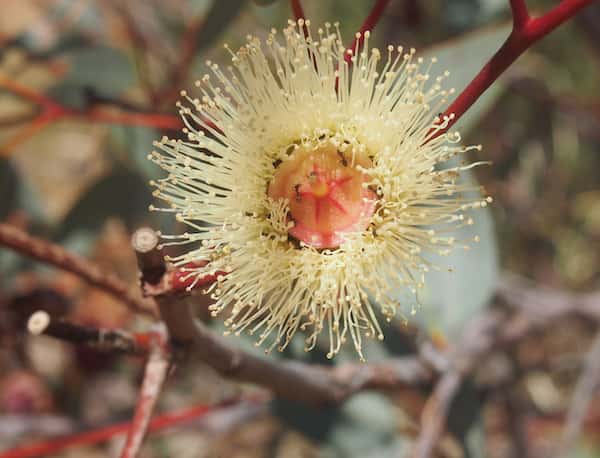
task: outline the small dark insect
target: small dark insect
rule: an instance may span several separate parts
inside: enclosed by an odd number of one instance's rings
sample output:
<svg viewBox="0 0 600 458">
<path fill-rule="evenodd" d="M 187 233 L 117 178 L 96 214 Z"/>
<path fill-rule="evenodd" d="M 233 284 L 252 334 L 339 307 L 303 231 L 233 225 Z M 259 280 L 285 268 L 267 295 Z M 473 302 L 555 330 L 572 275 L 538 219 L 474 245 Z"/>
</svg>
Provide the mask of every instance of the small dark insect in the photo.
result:
<svg viewBox="0 0 600 458">
<path fill-rule="evenodd" d="M 340 156 L 342 165 L 345 167 L 349 166 L 348 165 L 348 162 L 343 153 L 344 152 L 342 152 L 338 150 L 337 153 Z"/>
<path fill-rule="evenodd" d="M 279 166 L 282 162 L 282 160 L 280 159 L 276 159 L 272 164 L 274 168 L 280 167 Z"/>
<path fill-rule="evenodd" d="M 301 198 L 300 191 L 299 189 L 301 185 L 300 184 L 296 184 L 295 186 L 294 184 L 295 197 L 297 202 L 300 202 Z"/>
</svg>

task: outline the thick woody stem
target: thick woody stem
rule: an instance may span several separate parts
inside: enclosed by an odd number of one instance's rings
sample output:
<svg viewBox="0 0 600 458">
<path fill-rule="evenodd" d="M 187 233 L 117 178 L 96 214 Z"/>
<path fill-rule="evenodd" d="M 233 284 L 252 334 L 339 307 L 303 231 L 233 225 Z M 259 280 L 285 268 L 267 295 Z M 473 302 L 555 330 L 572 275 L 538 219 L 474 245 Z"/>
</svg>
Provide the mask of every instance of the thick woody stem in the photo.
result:
<svg viewBox="0 0 600 458">
<path fill-rule="evenodd" d="M 174 347 L 185 351 L 188 357 L 204 362 L 222 375 L 239 381 L 250 382 L 270 389 L 279 396 L 316 405 L 339 403 L 352 394 L 364 389 L 383 389 L 427 384 L 431 379 L 432 373 L 426 364 L 412 357 L 394 359 L 380 364 L 345 365 L 333 369 L 293 362 L 272 361 L 255 356 L 229 345 L 221 338 L 216 336 L 195 318 L 190 302 L 193 298 L 170 286 L 174 275 L 172 271 L 167 271 L 162 281 L 155 286 L 143 284 L 146 293 L 154 296 Z M 144 247 L 144 255 L 138 253 L 138 258 L 143 272 L 145 267 L 144 260 L 153 249 L 158 250 L 157 241 L 151 237 L 136 233 L 133 237 L 135 247 L 141 245 L 135 240 L 141 238 L 148 242 Z"/>
<path fill-rule="evenodd" d="M 315 405 L 338 404 L 351 395 L 365 389 L 396 389 L 406 386 L 422 386 L 431 380 L 432 374 L 428 367 L 416 358 L 411 357 L 391 359 L 382 363 L 341 365 L 333 369 L 289 361 L 272 361 L 255 356 L 230 346 L 220 338 L 214 335 L 199 322 L 195 327 L 193 356 L 217 370 L 223 376 L 242 381 L 257 384 L 268 388 L 278 396 Z"/>
<path fill-rule="evenodd" d="M 150 348 L 149 342 L 154 338 L 154 333 L 142 333 L 132 334 L 124 330 L 116 329 L 99 329 L 75 324 L 62 320 L 53 320 L 47 312 L 41 310 L 32 314 L 29 319 L 27 325 L 28 331 L 34 335 L 45 335 L 66 341 L 73 344 L 90 346 L 105 351 L 113 351 L 130 354 L 147 354 Z"/>
<path fill-rule="evenodd" d="M 11 249 L 23 255 L 30 257 L 72 273 L 82 278 L 92 285 L 101 289 L 110 294 L 128 306 L 132 311 L 146 315 L 153 316 L 153 312 L 150 304 L 140 299 L 131 292 L 130 288 L 112 273 L 106 273 L 93 263 L 77 255 L 68 252 L 61 247 L 46 240 L 34 237 L 19 229 L 4 223 L 0 223 L 0 245 Z"/>
<path fill-rule="evenodd" d="M 121 454 L 121 458 L 134 458 L 138 456 L 143 440 L 148 430 L 150 420 L 168 374 L 171 360 L 171 358 L 164 332 L 157 333 L 157 337 L 152 343 L 151 349 L 148 360 L 146 364 L 144 377 L 135 412 L 127 437 L 125 445 Z"/>
</svg>

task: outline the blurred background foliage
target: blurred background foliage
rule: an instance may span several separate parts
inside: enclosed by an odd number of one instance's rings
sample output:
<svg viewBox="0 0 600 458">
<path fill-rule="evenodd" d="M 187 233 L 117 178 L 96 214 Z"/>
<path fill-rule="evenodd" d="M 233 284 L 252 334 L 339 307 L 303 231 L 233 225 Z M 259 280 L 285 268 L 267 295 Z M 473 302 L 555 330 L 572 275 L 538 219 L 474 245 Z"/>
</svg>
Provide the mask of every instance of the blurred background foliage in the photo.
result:
<svg viewBox="0 0 600 458">
<path fill-rule="evenodd" d="M 264 36 L 271 27 L 282 28 L 292 11 L 285 0 L 170 0 L 3 0 L 0 10 L 0 81 L 13 81 L 53 100 L 74 114 L 39 124 L 40 106 L 0 84 L 0 219 L 52 240 L 95 261 L 135 285 L 136 270 L 128 239 L 132 229 L 145 223 L 169 233 L 180 230 L 171 219 L 146 211 L 152 199 L 148 182 L 161 174 L 146 158 L 156 138 L 176 135 L 175 105 L 180 89 L 189 88 L 204 72 L 204 60 L 227 62 L 222 43 L 238 48 L 249 34 Z M 468 251 L 459 250 L 447 260 L 455 272 L 432 275 L 413 324 L 394 323 L 383 344 L 372 344 L 366 351 L 370 361 L 415 351 L 415 341 L 427 333 L 440 345 L 449 346 L 462 334 L 465 321 L 491 300 L 500 270 L 508 270 L 550 286 L 576 291 L 592 291 L 600 285 L 600 5 L 596 3 L 527 52 L 458 124 L 466 144 L 484 144 L 483 158 L 494 165 L 476 169 L 476 178 L 496 200 L 489 212 L 480 214 L 472 233 L 460 232 L 460 239 L 479 234 L 482 242 Z M 79 322 L 108 327 L 145 325 L 108 296 L 88 287 L 70 275 L 50 269 L 0 249 L 0 451 L 49 433 L 24 421 L 11 424 L 8 419 L 50 415 L 59 433 L 89 428 L 128 418 L 135 400 L 140 361 L 99 355 L 50 340 L 23 336 L 23 321 L 33 309 L 44 308 L 56 316 L 69 316 Z M 152 436 L 145 446 L 144 457 L 306 457 L 319 456 L 370 457 L 404 456 L 414 437 L 426 392 L 410 390 L 386 394 L 362 393 L 338 408 L 316 410 L 276 400 L 268 409 L 210 424 L 197 423 L 176 431 Z M 545 456 L 557 431 L 593 328 L 578 321 L 565 323 L 523 344 L 513 358 L 544 369 L 523 373 L 514 391 L 484 393 L 466 383 L 453 409 L 440 456 L 522 456 L 514 442 L 514 422 L 519 421 L 532 456 Z M 392 0 L 372 37 L 374 45 L 399 44 L 439 58 L 438 69 L 452 72 L 448 84 L 460 91 L 498 47 L 510 30 L 507 0 Z M 205 367 L 177 373 L 161 403 L 161 409 L 214 402 L 244 388 L 221 382 Z M 313 24 L 340 21 L 343 34 L 349 41 L 372 7 L 372 1 L 306 0 L 303 8 Z M 578 457 L 599 456 L 600 403 L 587 423 Z M 121 444 L 117 438 L 108 444 L 66 452 L 60 456 L 112 456 Z M 320 352 L 305 355 L 294 346 L 282 356 L 328 363 Z M 531 10 L 546 10 L 557 2 L 529 1 Z M 353 358 L 342 354 L 335 363 Z"/>
</svg>

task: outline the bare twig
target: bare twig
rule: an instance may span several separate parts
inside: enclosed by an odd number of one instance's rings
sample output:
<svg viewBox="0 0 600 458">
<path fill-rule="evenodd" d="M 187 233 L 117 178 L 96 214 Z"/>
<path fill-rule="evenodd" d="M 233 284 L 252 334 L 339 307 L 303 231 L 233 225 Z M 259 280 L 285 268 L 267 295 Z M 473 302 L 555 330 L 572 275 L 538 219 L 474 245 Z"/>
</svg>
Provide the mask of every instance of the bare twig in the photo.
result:
<svg viewBox="0 0 600 458">
<path fill-rule="evenodd" d="M 461 375 L 455 370 L 450 370 L 444 374 L 438 382 L 431 396 L 427 401 L 423 411 L 421 420 L 422 428 L 412 454 L 412 458 L 427 458 L 431 456 L 440 437 L 443 433 L 449 409 L 452 401 L 460 386 L 462 379 Z"/>
<path fill-rule="evenodd" d="M 22 254 L 78 275 L 92 285 L 105 291 L 124 303 L 134 312 L 150 316 L 154 315 L 149 302 L 140 299 L 130 291 L 129 287 L 113 274 L 104 272 L 97 266 L 91 262 L 77 255 L 70 253 L 61 247 L 46 240 L 34 237 L 21 230 L 7 224 L 0 223 L 0 245 L 9 248 Z"/>
<path fill-rule="evenodd" d="M 20 448 L 0 452 L 0 458 L 31 458 L 52 455 L 69 447 L 90 445 L 109 440 L 128 431 L 132 422 L 123 422 L 106 427 L 78 433 L 64 437 L 53 438 L 39 442 L 30 443 Z M 154 432 L 169 428 L 196 420 L 216 412 L 229 408 L 233 405 L 245 404 L 249 406 L 254 406 L 258 403 L 264 403 L 266 399 L 257 398 L 245 400 L 234 399 L 215 405 L 203 405 L 190 407 L 173 412 L 165 413 L 157 416 L 150 421 L 149 431 Z"/>
<path fill-rule="evenodd" d="M 161 392 L 169 370 L 171 358 L 164 332 L 157 334 L 158 337 L 153 343 L 145 369 L 144 377 L 134 416 L 127 437 L 126 442 L 121 455 L 122 458 L 135 458 L 138 454 L 143 440 L 147 432 L 152 414 Z"/>
<path fill-rule="evenodd" d="M 20 144 L 53 122 L 67 118 L 84 119 L 89 121 L 102 123 L 152 127 L 160 129 L 179 130 L 183 125 L 181 119 L 176 116 L 167 114 L 128 110 L 118 106 L 125 104 L 119 101 L 111 102 L 109 107 L 103 105 L 108 101 L 104 100 L 101 104 L 93 103 L 81 110 L 77 110 L 62 104 L 48 96 L 22 85 L 18 81 L 10 79 L 0 75 L 0 89 L 10 92 L 34 104 L 38 112 L 33 119 L 14 134 L 0 146 L 0 157 L 7 156 Z"/>
<path fill-rule="evenodd" d="M 495 310 L 489 310 L 481 316 L 477 317 L 465 326 L 465 334 L 450 356 L 449 366 L 442 374 L 425 406 L 421 420 L 421 429 L 411 456 L 415 458 L 426 458 L 432 455 L 445 427 L 448 411 L 464 377 L 473 371 L 483 356 L 493 349 L 498 336 L 498 331 L 506 315 Z"/>
<path fill-rule="evenodd" d="M 600 380 L 600 331 L 596 336 L 589 351 L 585 359 L 585 364 L 583 372 L 578 381 L 565 422 L 563 432 L 562 439 L 556 457 L 567 457 L 581 429 L 590 403 Z"/>
<path fill-rule="evenodd" d="M 126 331 L 118 329 L 99 329 L 75 324 L 62 320 L 53 320 L 47 312 L 41 310 L 32 314 L 29 319 L 27 325 L 29 332 L 35 335 L 46 335 L 75 344 L 90 346 L 105 351 L 114 351 L 122 353 L 137 354 L 147 354 L 149 349 L 149 343 L 155 333 L 144 333 L 132 334 Z"/>
<path fill-rule="evenodd" d="M 537 324 L 549 320 L 554 319 L 569 313 L 576 314 L 600 323 L 600 291 L 588 293 L 574 293 L 555 288 L 551 288 L 534 283 L 516 275 L 504 272 L 499 281 L 497 287 L 497 295 L 514 307 L 523 312 L 527 320 Z"/>
</svg>

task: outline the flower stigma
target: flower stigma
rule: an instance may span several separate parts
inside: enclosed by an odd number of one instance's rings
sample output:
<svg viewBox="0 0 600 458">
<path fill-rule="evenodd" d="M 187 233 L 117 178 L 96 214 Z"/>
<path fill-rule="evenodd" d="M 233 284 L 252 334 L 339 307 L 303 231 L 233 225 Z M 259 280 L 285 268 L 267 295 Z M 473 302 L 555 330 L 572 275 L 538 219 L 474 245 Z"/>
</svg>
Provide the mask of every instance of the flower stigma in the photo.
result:
<svg viewBox="0 0 600 458">
<path fill-rule="evenodd" d="M 371 166 L 371 160 L 365 155 L 354 154 L 347 148 L 343 151 L 330 143 L 313 150 L 302 147 L 296 147 L 288 159 L 278 164 L 274 177 L 269 186 L 268 193 L 269 197 L 287 199 L 289 203 L 289 218 L 294 224 L 289 230 L 290 235 L 308 245 L 318 248 L 337 248 L 344 240 L 344 233 L 361 232 L 368 227 L 376 206 L 376 194 L 362 184 L 368 182 L 368 177 L 361 170 Z"/>
</svg>

